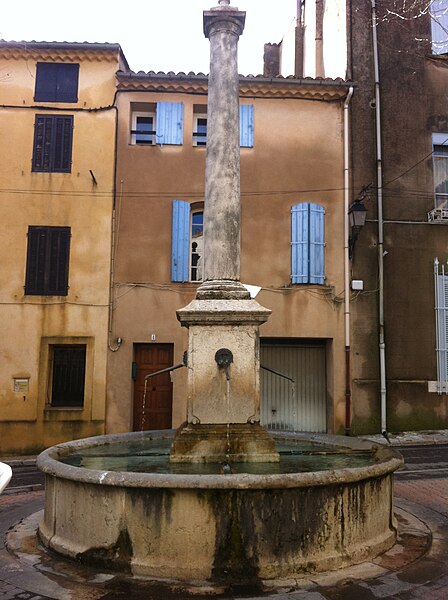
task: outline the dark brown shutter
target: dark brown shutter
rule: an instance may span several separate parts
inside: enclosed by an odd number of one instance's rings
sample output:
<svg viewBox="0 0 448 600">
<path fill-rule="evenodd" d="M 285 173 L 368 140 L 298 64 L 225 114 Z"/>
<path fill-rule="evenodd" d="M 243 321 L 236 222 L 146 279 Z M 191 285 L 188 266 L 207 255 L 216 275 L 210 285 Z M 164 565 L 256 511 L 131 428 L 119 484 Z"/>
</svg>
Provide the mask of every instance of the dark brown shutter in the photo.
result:
<svg viewBox="0 0 448 600">
<path fill-rule="evenodd" d="M 40 290 L 44 290 L 45 266 L 46 245 L 47 233 L 46 228 L 38 227 L 30 227 L 28 233 L 27 267 L 26 271 L 25 294 L 38 294 Z"/>
<path fill-rule="evenodd" d="M 76 103 L 78 100 L 79 64 L 58 64 L 56 91 L 57 102 Z"/>
<path fill-rule="evenodd" d="M 77 102 L 78 98 L 79 64 L 51 63 L 37 63 L 35 93 L 34 100 L 37 102 L 56 102 L 73 103 Z"/>
<path fill-rule="evenodd" d="M 53 116 L 42 116 L 36 115 L 35 126 L 34 148 L 33 151 L 33 171 L 51 171 L 51 155 L 53 126 Z"/>
<path fill-rule="evenodd" d="M 54 154 L 54 158 L 52 171 L 57 172 L 70 172 L 71 168 L 72 140 L 73 116 L 57 116 L 55 119 Z"/>
<path fill-rule="evenodd" d="M 25 295 L 59 295 L 66 296 L 68 292 L 69 255 L 70 245 L 70 227 L 56 227 L 30 226 L 28 233 L 28 246 L 25 288 Z"/>
<path fill-rule="evenodd" d="M 69 115 L 60 116 L 56 115 L 36 115 L 32 168 L 33 172 L 70 172 L 71 168 L 73 125 L 73 116 Z"/>
<path fill-rule="evenodd" d="M 68 276 L 69 258 L 70 228 L 53 228 L 50 235 L 49 244 L 49 257 L 48 288 L 50 294 L 59 295 L 67 295 L 68 291 Z"/>
</svg>

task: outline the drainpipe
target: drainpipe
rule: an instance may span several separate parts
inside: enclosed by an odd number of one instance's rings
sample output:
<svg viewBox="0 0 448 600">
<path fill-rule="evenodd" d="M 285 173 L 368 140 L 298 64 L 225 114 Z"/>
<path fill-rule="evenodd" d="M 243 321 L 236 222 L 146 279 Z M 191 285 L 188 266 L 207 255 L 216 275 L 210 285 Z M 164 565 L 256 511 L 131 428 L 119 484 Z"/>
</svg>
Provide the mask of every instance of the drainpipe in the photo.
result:
<svg viewBox="0 0 448 600">
<path fill-rule="evenodd" d="M 351 418 L 351 378 L 350 355 L 350 274 L 349 251 L 349 217 L 348 213 L 349 209 L 349 106 L 353 93 L 353 88 L 351 85 L 344 102 L 344 268 L 345 290 L 344 310 L 345 332 L 345 373 L 346 377 L 345 398 L 345 435 L 350 436 Z"/>
<path fill-rule="evenodd" d="M 383 246 L 384 242 L 383 229 L 383 198 L 382 175 L 382 142 L 381 125 L 380 102 L 380 84 L 376 11 L 376 0 L 371 0 L 372 38 L 374 65 L 375 91 L 376 142 L 377 184 L 378 224 L 378 256 L 379 300 L 378 314 L 379 320 L 379 346 L 380 380 L 381 416 L 381 433 L 387 436 L 387 429 L 386 408 L 387 404 L 386 393 L 386 372 L 385 349 L 384 320 L 384 255 Z"/>
<path fill-rule="evenodd" d="M 117 204 L 117 176 L 118 142 L 118 121 L 119 111 L 116 103 L 119 90 L 115 90 L 113 105 L 115 112 L 115 122 L 114 145 L 114 161 L 113 184 L 113 200 L 111 226 L 111 252 L 110 263 L 109 286 L 109 303 L 108 326 L 108 347 L 110 351 L 116 352 L 120 349 L 122 342 L 122 338 L 118 337 L 115 344 L 112 343 L 113 321 L 113 316 L 114 304 L 113 300 L 114 288 L 115 261 L 116 257 L 116 226 Z M 119 207 L 121 210 L 122 192 L 122 186 L 123 182 L 121 182 L 120 189 L 120 200 Z"/>
</svg>

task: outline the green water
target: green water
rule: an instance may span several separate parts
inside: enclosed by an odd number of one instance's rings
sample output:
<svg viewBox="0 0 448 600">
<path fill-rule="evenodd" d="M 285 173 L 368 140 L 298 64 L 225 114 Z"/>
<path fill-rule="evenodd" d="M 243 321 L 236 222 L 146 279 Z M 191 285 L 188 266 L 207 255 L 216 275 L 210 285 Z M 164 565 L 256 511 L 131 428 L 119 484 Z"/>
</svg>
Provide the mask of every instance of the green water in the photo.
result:
<svg viewBox="0 0 448 600">
<path fill-rule="evenodd" d="M 172 442 L 171 438 L 157 439 L 128 442 L 121 442 L 83 449 L 81 453 L 74 453 L 60 460 L 66 464 L 93 470 L 169 474 L 218 474 L 224 471 L 221 463 L 172 463 L 168 461 L 169 450 Z M 280 455 L 280 463 L 231 463 L 231 473 L 268 474 L 278 474 L 321 471 L 325 471 L 350 467 L 363 467 L 376 463 L 371 451 L 357 451 L 301 441 L 283 441 L 276 441 L 276 448 Z"/>
</svg>

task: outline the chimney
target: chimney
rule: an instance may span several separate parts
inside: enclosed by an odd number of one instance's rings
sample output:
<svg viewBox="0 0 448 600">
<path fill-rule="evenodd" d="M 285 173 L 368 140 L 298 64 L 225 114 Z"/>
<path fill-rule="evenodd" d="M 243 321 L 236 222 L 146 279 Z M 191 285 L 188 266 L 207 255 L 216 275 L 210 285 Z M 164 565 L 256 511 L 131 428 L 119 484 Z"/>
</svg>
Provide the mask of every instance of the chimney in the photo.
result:
<svg viewBox="0 0 448 600">
<path fill-rule="evenodd" d="M 281 75 L 281 64 L 282 46 L 282 42 L 277 44 L 273 43 L 266 43 L 264 46 L 264 61 L 263 76 L 269 78 L 276 77 Z"/>
<path fill-rule="evenodd" d="M 315 45 L 316 51 L 316 70 L 315 77 L 325 77 L 324 59 L 323 48 L 323 30 L 324 20 L 325 4 L 325 0 L 316 0 L 316 28 Z"/>
<path fill-rule="evenodd" d="M 296 78 L 302 78 L 304 70 L 304 51 L 305 29 L 305 0 L 297 0 L 297 16 L 295 32 L 295 67 L 294 74 Z"/>
</svg>

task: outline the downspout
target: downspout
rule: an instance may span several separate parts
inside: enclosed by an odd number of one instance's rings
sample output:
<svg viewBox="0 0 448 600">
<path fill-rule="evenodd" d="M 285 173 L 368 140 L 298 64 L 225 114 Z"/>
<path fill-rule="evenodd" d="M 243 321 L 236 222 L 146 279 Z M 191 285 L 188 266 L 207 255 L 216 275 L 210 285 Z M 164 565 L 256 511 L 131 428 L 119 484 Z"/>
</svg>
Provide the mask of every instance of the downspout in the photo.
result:
<svg viewBox="0 0 448 600">
<path fill-rule="evenodd" d="M 380 81 L 378 51 L 377 24 L 376 9 L 376 0 L 371 0 L 372 38 L 374 65 L 375 91 L 376 142 L 377 184 L 378 226 L 378 268 L 379 302 L 378 312 L 379 328 L 379 352 L 380 374 L 381 421 L 381 433 L 387 436 L 387 424 L 386 409 L 387 405 L 386 390 L 386 372 L 385 349 L 384 320 L 384 255 L 383 247 L 384 243 L 383 226 L 383 207 L 382 166 L 382 143 L 380 101 Z"/>
<path fill-rule="evenodd" d="M 118 144 L 118 106 L 116 105 L 118 90 L 115 91 L 113 106 L 115 110 L 114 154 L 113 181 L 113 201 L 111 227 L 111 253 L 110 262 L 109 285 L 109 303 L 108 326 L 108 349 L 113 352 L 118 351 L 122 343 L 122 338 L 117 338 L 115 346 L 112 342 L 114 299 L 114 284 L 116 244 L 116 222 L 117 200 L 117 166 Z M 120 208 L 121 206 L 122 184 L 120 190 Z"/>
<path fill-rule="evenodd" d="M 344 271 L 345 289 L 344 312 L 345 336 L 345 435 L 350 436 L 351 418 L 351 376 L 350 353 L 350 273 L 349 250 L 349 218 L 348 214 L 349 208 L 349 106 L 353 93 L 353 88 L 351 85 L 344 102 Z"/>
</svg>

